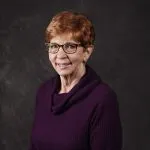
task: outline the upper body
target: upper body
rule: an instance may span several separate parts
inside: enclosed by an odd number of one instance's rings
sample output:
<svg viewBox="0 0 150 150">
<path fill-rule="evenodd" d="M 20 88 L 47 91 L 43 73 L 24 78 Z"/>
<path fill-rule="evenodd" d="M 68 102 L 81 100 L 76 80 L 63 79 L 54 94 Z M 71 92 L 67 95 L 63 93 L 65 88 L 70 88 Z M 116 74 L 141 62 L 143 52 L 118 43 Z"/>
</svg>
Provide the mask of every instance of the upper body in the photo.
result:
<svg viewBox="0 0 150 150">
<path fill-rule="evenodd" d="M 32 145 L 30 150 L 121 150 L 122 138 L 121 124 L 119 118 L 118 103 L 114 91 L 106 84 L 101 81 L 90 69 L 80 81 L 69 93 L 61 94 L 56 93 L 60 81 L 58 76 L 46 82 L 42 85 L 38 91 L 37 96 L 35 115 L 34 123 L 32 131 Z"/>
<path fill-rule="evenodd" d="M 32 129 L 30 150 L 121 150 L 122 144 L 122 131 L 119 113 L 119 106 L 115 92 L 105 83 L 100 78 L 93 69 L 86 64 L 93 51 L 94 31 L 91 23 L 84 15 L 71 12 L 62 12 L 54 17 L 48 26 L 46 32 L 46 37 L 48 48 L 48 54 L 50 62 L 57 73 L 57 75 L 41 85 L 37 93 L 36 99 L 35 116 Z"/>
</svg>

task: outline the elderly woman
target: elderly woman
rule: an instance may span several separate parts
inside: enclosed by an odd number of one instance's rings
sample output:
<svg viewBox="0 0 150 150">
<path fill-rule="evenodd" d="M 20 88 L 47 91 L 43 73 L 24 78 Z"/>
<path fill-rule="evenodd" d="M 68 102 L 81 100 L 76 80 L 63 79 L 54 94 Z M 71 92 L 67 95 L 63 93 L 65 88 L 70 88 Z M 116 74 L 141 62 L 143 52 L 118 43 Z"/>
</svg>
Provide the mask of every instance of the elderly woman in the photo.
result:
<svg viewBox="0 0 150 150">
<path fill-rule="evenodd" d="M 37 91 L 36 102 L 35 116 L 32 130 L 30 150 L 121 150 L 122 144 L 122 129 L 119 114 L 119 108 L 115 92 L 105 83 L 101 79 L 91 67 L 86 64 L 93 51 L 94 47 L 94 29 L 90 20 L 82 14 L 69 11 L 64 11 L 53 17 L 46 30 L 46 45 L 49 58 L 50 61 L 57 74 L 49 80 L 43 83 Z"/>
</svg>

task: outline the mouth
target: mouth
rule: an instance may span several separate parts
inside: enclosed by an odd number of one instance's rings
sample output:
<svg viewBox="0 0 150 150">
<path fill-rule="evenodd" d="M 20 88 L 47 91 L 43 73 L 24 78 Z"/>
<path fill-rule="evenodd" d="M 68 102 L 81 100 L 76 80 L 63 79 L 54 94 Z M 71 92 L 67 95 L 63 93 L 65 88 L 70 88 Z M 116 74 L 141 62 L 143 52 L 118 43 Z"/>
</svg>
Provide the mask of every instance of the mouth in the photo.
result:
<svg viewBox="0 0 150 150">
<path fill-rule="evenodd" d="M 68 68 L 73 64 L 71 63 L 56 63 L 56 66 L 60 68 L 60 69 L 64 69 Z"/>
</svg>

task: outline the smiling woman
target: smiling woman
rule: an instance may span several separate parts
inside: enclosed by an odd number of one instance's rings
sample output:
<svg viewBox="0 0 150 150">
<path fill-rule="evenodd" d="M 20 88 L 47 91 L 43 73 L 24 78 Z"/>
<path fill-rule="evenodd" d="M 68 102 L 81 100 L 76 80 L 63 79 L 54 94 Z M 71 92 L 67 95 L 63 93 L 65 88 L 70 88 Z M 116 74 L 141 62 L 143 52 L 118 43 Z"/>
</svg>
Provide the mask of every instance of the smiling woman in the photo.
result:
<svg viewBox="0 0 150 150">
<path fill-rule="evenodd" d="M 57 53 L 51 53 L 51 50 L 52 52 L 54 48 L 49 48 L 49 59 L 54 68 L 60 76 L 61 82 L 62 83 L 61 86 L 60 93 L 66 93 L 70 91 L 73 86 L 74 88 L 75 84 L 77 84 L 79 80 L 85 73 L 85 64 L 83 63 L 85 60 L 85 59 L 87 60 L 90 55 L 92 51 L 92 48 L 90 52 L 88 48 L 86 51 L 85 51 L 83 46 L 79 46 L 80 43 L 77 43 L 73 40 L 71 35 L 66 33 L 67 34 L 58 35 L 55 37 L 51 39 L 51 43 L 56 45 L 56 42 L 58 45 L 58 43 L 62 45 L 64 44 L 64 46 L 60 48 L 59 46 L 58 51 Z M 66 53 L 66 51 L 68 52 L 69 50 L 69 53 Z M 73 52 L 75 53 L 72 53 Z"/>
<path fill-rule="evenodd" d="M 122 144 L 122 129 L 119 114 L 119 107 L 116 94 L 107 84 L 103 82 L 93 69 L 86 63 L 93 52 L 95 35 L 93 26 L 91 22 L 85 15 L 69 11 L 64 11 L 53 17 L 46 30 L 46 49 L 48 53 L 49 59 L 53 67 L 57 73 L 57 75 L 42 84 L 37 92 L 36 100 L 35 119 L 34 119 L 31 137 L 31 143 L 30 150 L 121 150 Z"/>
<path fill-rule="evenodd" d="M 94 31 L 94 29 L 92 23 L 84 16 L 78 13 L 71 13 L 67 11 L 61 13 L 56 15 L 52 20 L 48 26 L 46 32 L 46 41 L 49 46 L 48 45 L 49 58 L 51 62 L 51 63 L 56 71 L 60 76 L 61 82 L 61 86 L 60 93 L 66 93 L 70 91 L 85 73 L 85 62 L 87 61 L 91 54 L 93 50 L 93 45 L 95 36 Z M 58 45 L 62 45 L 61 47 Z"/>
</svg>

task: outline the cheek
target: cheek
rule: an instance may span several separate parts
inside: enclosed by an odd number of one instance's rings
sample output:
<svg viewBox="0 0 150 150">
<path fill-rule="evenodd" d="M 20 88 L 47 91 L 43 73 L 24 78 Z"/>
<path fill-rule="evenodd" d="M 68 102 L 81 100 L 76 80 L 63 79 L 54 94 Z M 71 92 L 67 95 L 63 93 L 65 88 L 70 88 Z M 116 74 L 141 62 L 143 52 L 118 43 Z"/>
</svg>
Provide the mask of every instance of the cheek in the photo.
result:
<svg viewBox="0 0 150 150">
<path fill-rule="evenodd" d="M 81 53 L 79 53 L 74 60 L 79 63 L 81 63 L 84 59 L 84 55 Z"/>
<path fill-rule="evenodd" d="M 72 62 L 75 66 L 81 64 L 83 62 L 83 58 L 80 56 L 77 57 L 73 59 L 72 58 Z"/>
<path fill-rule="evenodd" d="M 53 58 L 50 54 L 49 56 L 49 60 L 52 64 L 54 61 L 54 56 Z"/>
</svg>

